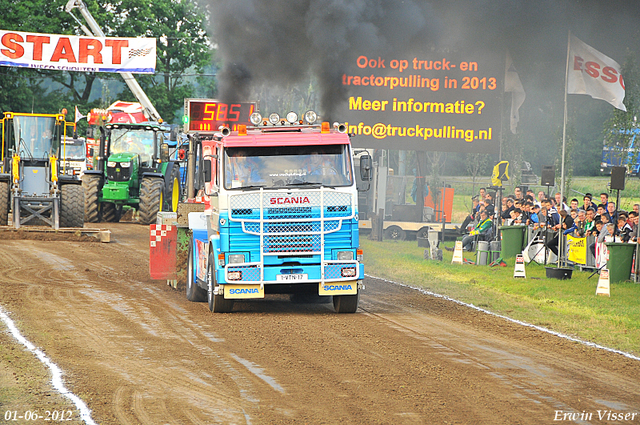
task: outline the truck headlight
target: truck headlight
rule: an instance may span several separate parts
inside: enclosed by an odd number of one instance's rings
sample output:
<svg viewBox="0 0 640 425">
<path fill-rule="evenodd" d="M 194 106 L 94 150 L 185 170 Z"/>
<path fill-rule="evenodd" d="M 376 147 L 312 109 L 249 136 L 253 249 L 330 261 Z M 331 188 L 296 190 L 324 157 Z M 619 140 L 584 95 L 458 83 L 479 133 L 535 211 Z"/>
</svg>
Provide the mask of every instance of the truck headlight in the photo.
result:
<svg viewBox="0 0 640 425">
<path fill-rule="evenodd" d="M 245 263 L 245 255 L 243 254 L 229 254 L 228 257 L 228 264 L 232 264 Z"/>
<path fill-rule="evenodd" d="M 312 124 L 316 122 L 317 118 L 317 114 L 313 111 L 309 110 L 311 111 L 307 111 L 304 116 L 305 121 L 309 124 Z"/>
<path fill-rule="evenodd" d="M 273 113 L 269 115 L 269 122 L 273 125 L 275 125 L 279 123 L 280 118 L 278 114 L 277 113 Z"/>
<path fill-rule="evenodd" d="M 295 112 L 291 111 L 286 116 L 286 120 L 291 124 L 293 124 L 297 122 L 298 120 L 298 116 Z"/>
<path fill-rule="evenodd" d="M 356 275 L 356 269 L 354 268 L 342 268 L 341 273 L 342 277 L 355 277 Z"/>
<path fill-rule="evenodd" d="M 353 251 L 338 251 L 337 254 L 337 259 L 343 261 L 349 261 L 354 259 L 354 256 Z"/>
<path fill-rule="evenodd" d="M 240 271 L 230 271 L 229 273 L 228 271 L 227 278 L 229 280 L 241 280 L 242 278 L 242 272 Z"/>
<path fill-rule="evenodd" d="M 254 112 L 250 117 L 250 119 L 251 123 L 255 126 L 259 125 L 262 121 L 262 117 L 260 113 L 256 112 Z"/>
<path fill-rule="evenodd" d="M 130 162 L 121 162 L 120 165 L 123 168 L 130 168 L 131 164 Z"/>
</svg>

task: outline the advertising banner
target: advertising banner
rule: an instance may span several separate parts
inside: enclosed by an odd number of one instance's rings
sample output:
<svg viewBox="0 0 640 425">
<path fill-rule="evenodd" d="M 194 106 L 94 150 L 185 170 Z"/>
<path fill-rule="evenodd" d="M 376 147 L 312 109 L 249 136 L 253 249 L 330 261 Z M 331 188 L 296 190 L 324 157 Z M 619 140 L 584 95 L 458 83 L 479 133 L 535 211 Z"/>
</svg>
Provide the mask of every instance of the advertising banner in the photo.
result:
<svg viewBox="0 0 640 425">
<path fill-rule="evenodd" d="M 154 73 L 156 64 L 156 38 L 114 38 L 45 34 L 0 30 L 0 65 L 5 66 L 70 71 L 93 72 L 109 72 Z"/>
<path fill-rule="evenodd" d="M 578 264 L 586 265 L 587 261 L 587 237 L 578 238 L 567 234 L 568 260 Z"/>
<path fill-rule="evenodd" d="M 502 98 L 505 73 L 505 59 L 504 54 L 474 52 L 468 53 L 434 50 L 427 53 L 392 56 L 366 55 L 355 56 L 350 62 L 348 69 L 342 76 L 341 83 L 348 93 L 348 98 L 340 111 L 340 116 L 345 118 L 348 132 L 355 135 L 352 142 L 355 147 L 453 152 L 498 153 L 500 145 Z"/>
</svg>

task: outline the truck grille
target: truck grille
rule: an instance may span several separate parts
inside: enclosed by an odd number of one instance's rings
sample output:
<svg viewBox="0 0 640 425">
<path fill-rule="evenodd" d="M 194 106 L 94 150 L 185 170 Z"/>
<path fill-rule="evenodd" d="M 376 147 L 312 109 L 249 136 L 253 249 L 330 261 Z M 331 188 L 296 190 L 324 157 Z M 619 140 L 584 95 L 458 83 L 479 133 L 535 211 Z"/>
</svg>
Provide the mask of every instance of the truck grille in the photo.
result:
<svg viewBox="0 0 640 425">
<path fill-rule="evenodd" d="M 333 243 L 343 244 L 345 239 L 348 243 L 351 237 L 350 225 L 341 230 L 342 224 L 346 221 L 354 218 L 354 208 L 351 193 L 320 190 L 316 192 L 306 191 L 288 193 L 263 191 L 258 193 L 230 195 L 230 221 L 239 223 L 240 234 L 231 237 L 230 244 L 241 244 L 252 235 L 256 238 L 263 237 L 262 252 L 266 254 L 289 253 L 320 253 L 324 244 L 326 250 Z M 304 202 L 305 206 L 296 206 L 288 205 L 289 202 Z"/>
<path fill-rule="evenodd" d="M 130 178 L 130 172 L 131 168 L 125 168 L 118 166 L 116 167 L 107 167 L 107 176 L 110 181 L 119 181 L 117 182 L 128 181 Z"/>
</svg>

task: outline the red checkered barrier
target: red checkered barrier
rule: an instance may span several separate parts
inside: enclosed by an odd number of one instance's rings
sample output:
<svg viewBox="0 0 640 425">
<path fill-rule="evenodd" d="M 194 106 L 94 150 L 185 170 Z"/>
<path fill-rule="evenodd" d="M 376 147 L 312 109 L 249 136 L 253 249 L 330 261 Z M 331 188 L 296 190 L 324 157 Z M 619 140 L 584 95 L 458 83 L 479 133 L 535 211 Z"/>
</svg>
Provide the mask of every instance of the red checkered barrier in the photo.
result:
<svg viewBox="0 0 640 425">
<path fill-rule="evenodd" d="M 149 265 L 150 275 L 152 279 L 165 280 L 172 280 L 177 279 L 177 272 L 176 268 L 177 256 L 177 227 L 172 225 L 162 225 L 152 224 L 150 227 L 150 258 Z"/>
</svg>

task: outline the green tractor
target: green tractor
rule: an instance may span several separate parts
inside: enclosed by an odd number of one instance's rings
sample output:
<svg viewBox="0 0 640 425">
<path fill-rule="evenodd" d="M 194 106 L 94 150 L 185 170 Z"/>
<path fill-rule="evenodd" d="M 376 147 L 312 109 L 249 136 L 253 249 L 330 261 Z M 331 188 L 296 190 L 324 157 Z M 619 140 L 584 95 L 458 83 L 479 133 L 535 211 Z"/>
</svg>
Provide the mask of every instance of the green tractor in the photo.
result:
<svg viewBox="0 0 640 425">
<path fill-rule="evenodd" d="M 2 121 L 2 138 L 0 156 L 0 225 L 7 225 L 10 210 L 14 227 L 19 228 L 24 225 L 47 225 L 57 229 L 61 227 L 81 228 L 84 224 L 83 203 L 83 193 L 80 179 L 72 168 L 67 166 L 68 160 L 66 146 L 62 141 L 67 140 L 66 131 L 68 125 L 64 118 L 64 113 L 54 114 L 20 113 L 5 112 Z"/>
<path fill-rule="evenodd" d="M 111 222 L 119 221 L 125 206 L 136 208 L 139 213 L 139 222 L 146 225 L 155 223 L 158 211 L 176 211 L 181 192 L 180 183 L 180 162 L 170 160 L 168 142 L 165 134 L 170 131 L 168 127 L 154 122 L 144 123 L 110 123 L 100 128 L 101 132 L 99 153 L 94 153 L 94 169 L 86 171 L 83 177 L 83 184 L 85 196 L 85 222 Z M 169 138 L 174 140 L 177 135 L 173 130 Z"/>
</svg>

